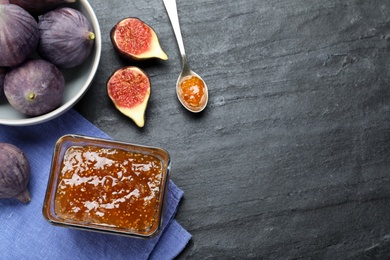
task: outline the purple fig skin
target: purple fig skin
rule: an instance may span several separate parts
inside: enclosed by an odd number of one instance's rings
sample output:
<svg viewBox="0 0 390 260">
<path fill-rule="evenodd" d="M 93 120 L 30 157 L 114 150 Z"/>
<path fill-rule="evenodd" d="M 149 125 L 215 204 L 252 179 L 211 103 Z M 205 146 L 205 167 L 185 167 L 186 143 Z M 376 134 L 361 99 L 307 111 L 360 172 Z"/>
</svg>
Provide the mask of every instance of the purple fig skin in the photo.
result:
<svg viewBox="0 0 390 260">
<path fill-rule="evenodd" d="M 33 15 L 37 16 L 45 13 L 56 8 L 57 7 L 62 4 L 69 3 L 73 3 L 77 1 L 75 0 L 9 0 L 9 3 L 18 5 Z"/>
<path fill-rule="evenodd" d="M 38 25 L 34 17 L 22 8 L 16 5 L 10 4 L 1 4 L 0 7 L 0 67 L 9 67 L 17 65 L 21 63 L 30 55 L 35 51 L 39 40 L 39 32 Z"/>
<path fill-rule="evenodd" d="M 17 198 L 21 202 L 26 203 L 30 201 L 30 194 L 28 190 L 28 184 L 30 177 L 30 171 L 31 171 L 29 162 L 26 156 L 23 151 L 19 148 L 11 144 L 7 143 L 0 143 L 0 198 Z"/>
<path fill-rule="evenodd" d="M 41 57 L 51 62 L 55 65 L 61 68 L 73 68 L 83 63 L 87 59 L 91 52 L 95 41 L 95 35 L 92 26 L 86 17 L 80 12 L 71 8 L 63 7 L 65 8 L 59 8 L 42 15 L 38 24 L 39 28 L 40 41 L 37 49 Z"/>
<path fill-rule="evenodd" d="M 39 116 L 52 111 L 60 105 L 64 93 L 65 83 L 64 77 L 61 71 L 54 65 L 47 61 L 39 59 L 33 59 L 35 60 L 30 60 L 18 66 L 13 68 L 6 74 L 4 82 L 4 92 L 7 99 L 13 107 L 22 113 L 28 116 Z"/>
<path fill-rule="evenodd" d="M 4 97 L 5 93 L 4 95 L 4 88 L 3 88 L 5 76 L 6 74 L 6 70 L 5 68 L 1 68 L 0 66 L 0 100 Z"/>
<path fill-rule="evenodd" d="M 7 4 L 10 2 L 7 0 L 0 0 L 0 4 Z"/>
</svg>

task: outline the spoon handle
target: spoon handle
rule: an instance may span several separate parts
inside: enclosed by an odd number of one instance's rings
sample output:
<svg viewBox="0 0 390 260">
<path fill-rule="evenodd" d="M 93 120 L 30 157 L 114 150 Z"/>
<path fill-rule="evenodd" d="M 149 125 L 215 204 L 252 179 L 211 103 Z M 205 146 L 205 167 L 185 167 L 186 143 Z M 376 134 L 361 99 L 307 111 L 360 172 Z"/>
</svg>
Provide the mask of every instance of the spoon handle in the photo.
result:
<svg viewBox="0 0 390 260">
<path fill-rule="evenodd" d="M 181 54 L 183 62 L 184 65 L 186 61 L 186 56 L 182 37 L 180 27 L 177 9 L 176 0 L 163 0 L 163 2 L 165 6 L 167 12 L 174 31 L 175 36 L 178 44 L 179 50 Z"/>
</svg>

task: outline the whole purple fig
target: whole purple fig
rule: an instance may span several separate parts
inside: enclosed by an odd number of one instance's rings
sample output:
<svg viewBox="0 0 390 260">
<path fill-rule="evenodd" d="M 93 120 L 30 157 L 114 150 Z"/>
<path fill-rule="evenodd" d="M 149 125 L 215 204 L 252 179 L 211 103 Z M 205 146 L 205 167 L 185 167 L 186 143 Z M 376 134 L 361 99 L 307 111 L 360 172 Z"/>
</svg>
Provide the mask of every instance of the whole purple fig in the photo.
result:
<svg viewBox="0 0 390 260">
<path fill-rule="evenodd" d="M 5 67 L 15 66 L 23 62 L 28 56 L 34 52 L 37 46 L 39 38 L 39 34 L 38 25 L 36 21 L 29 13 L 19 6 L 11 4 L 0 4 L 0 66 Z"/>
<path fill-rule="evenodd" d="M 66 3 L 72 3 L 77 1 L 75 0 L 9 0 L 10 4 L 15 4 L 20 6 L 27 11 L 34 15 L 40 15 L 54 9 L 60 5 Z"/>
<path fill-rule="evenodd" d="M 6 74 L 4 82 L 4 92 L 7 99 L 13 107 L 22 113 L 28 116 L 38 116 L 52 111 L 60 105 L 64 93 L 65 81 L 62 72 L 54 65 L 47 61 L 38 59 L 37 59 L 27 61 L 20 65 L 13 68 Z"/>
<path fill-rule="evenodd" d="M 28 160 L 26 156 L 23 151 L 19 148 L 11 144 L 7 143 L 0 143 L 0 198 L 16 198 L 21 202 L 25 203 L 30 201 L 30 194 L 27 186 L 29 181 L 30 175 L 30 165 Z"/>
<path fill-rule="evenodd" d="M 86 60 L 90 54 L 94 43 L 95 37 L 92 26 L 86 17 L 80 12 L 71 8 L 64 7 L 53 10 L 41 16 L 38 24 L 40 39 L 38 46 L 38 53 L 45 59 L 51 62 L 55 65 L 61 68 L 72 68 L 78 66 Z"/>
</svg>

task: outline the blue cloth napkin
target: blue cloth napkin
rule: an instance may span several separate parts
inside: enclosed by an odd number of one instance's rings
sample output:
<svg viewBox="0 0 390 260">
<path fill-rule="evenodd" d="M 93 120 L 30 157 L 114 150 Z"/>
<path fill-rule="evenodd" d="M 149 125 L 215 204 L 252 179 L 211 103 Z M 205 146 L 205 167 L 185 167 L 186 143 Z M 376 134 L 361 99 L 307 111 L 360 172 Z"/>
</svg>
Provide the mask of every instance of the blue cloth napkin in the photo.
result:
<svg viewBox="0 0 390 260">
<path fill-rule="evenodd" d="M 174 218 L 179 202 L 183 195 L 182 191 L 170 180 L 166 207 L 164 215 L 163 229 L 158 236 L 147 240 L 79 230 L 54 226 L 46 222 L 42 214 L 42 207 L 47 185 L 54 145 L 61 136 L 67 134 L 77 134 L 107 139 L 111 138 L 94 126 L 73 109 L 55 119 L 39 125 L 20 127 L 4 126 L 0 125 L 0 142 L 5 142 L 13 144 L 23 149 L 31 164 L 31 176 L 29 186 L 31 197 L 31 202 L 23 205 L 14 199 L 0 199 L 0 260 L 15 259 L 111 259 L 173 259 L 181 252 L 192 237 Z"/>
</svg>

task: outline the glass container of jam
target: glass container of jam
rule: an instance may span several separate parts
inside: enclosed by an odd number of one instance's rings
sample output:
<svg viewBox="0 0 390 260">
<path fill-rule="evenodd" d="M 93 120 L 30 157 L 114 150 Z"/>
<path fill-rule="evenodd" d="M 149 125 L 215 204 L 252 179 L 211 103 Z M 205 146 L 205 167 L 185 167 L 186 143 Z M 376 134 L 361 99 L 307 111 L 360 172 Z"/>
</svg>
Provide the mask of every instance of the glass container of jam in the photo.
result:
<svg viewBox="0 0 390 260">
<path fill-rule="evenodd" d="M 43 207 L 43 216 L 52 224 L 62 226 L 142 238 L 152 237 L 158 233 L 162 224 L 165 200 L 168 190 L 170 166 L 170 156 L 164 149 L 76 135 L 65 135 L 58 140 L 55 146 L 47 189 Z"/>
</svg>

